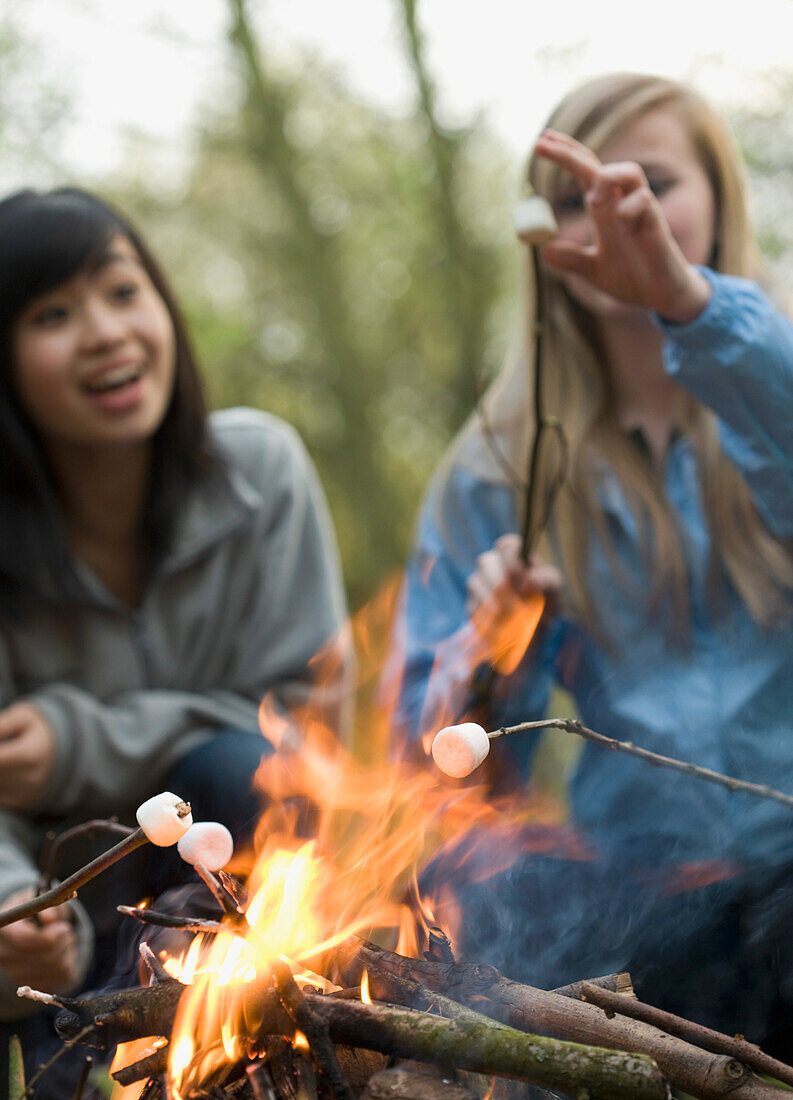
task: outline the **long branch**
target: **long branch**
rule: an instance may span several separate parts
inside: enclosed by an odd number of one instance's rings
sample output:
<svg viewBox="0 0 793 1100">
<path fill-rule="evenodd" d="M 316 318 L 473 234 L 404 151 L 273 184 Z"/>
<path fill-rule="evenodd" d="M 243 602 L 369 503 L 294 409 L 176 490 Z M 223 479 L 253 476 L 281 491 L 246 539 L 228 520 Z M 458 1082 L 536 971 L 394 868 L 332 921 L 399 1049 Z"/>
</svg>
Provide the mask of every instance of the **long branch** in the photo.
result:
<svg viewBox="0 0 793 1100">
<path fill-rule="evenodd" d="M 585 1000 L 601 1008 L 608 1013 L 615 1013 L 648 1023 L 664 1031 L 716 1053 L 725 1054 L 742 1062 L 759 1073 L 765 1074 L 793 1088 L 793 1067 L 779 1061 L 766 1054 L 758 1046 L 743 1039 L 721 1033 L 642 1002 L 596 986 L 588 982 L 581 982 L 581 989 Z"/>
<path fill-rule="evenodd" d="M 738 791 L 751 794 L 757 797 L 774 800 L 793 810 L 793 797 L 767 785 L 748 782 L 716 772 L 710 769 L 651 752 L 628 741 L 621 741 L 596 732 L 586 727 L 577 719 L 548 718 L 542 720 L 526 722 L 510 727 L 502 727 L 488 733 L 488 737 L 493 740 L 499 737 L 538 729 L 551 728 L 574 734 L 588 741 L 642 760 L 651 765 L 677 771 L 724 787 L 734 792 Z"/>
</svg>

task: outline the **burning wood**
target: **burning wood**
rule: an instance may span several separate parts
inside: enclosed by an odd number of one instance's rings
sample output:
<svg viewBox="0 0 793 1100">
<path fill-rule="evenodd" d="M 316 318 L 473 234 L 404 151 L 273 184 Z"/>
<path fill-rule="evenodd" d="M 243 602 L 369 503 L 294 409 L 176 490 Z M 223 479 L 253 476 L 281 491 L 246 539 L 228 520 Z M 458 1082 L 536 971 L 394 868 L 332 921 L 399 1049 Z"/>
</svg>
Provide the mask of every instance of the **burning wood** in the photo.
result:
<svg viewBox="0 0 793 1100">
<path fill-rule="evenodd" d="M 229 876 L 196 862 L 196 869 L 218 904 L 217 920 L 124 908 L 139 922 L 198 934 L 186 959 L 161 959 L 149 952 L 147 959 L 154 985 L 84 1000 L 53 999 L 64 1007 L 57 1026 L 67 1042 L 79 1036 L 104 1050 L 137 1039 L 162 1037 L 160 1048 L 129 1057 L 132 1064 L 115 1072 L 118 1082 L 148 1081 L 142 1096 L 171 1096 L 173 1100 L 234 1094 L 291 1100 L 298 1096 L 353 1100 L 371 1078 L 353 1082 L 343 1050 L 410 1059 L 485 1076 L 515 1079 L 593 1099 L 666 1098 L 670 1084 L 701 1100 L 782 1100 L 779 1088 L 758 1078 L 743 1060 L 752 1053 L 740 1047 L 713 1054 L 701 1036 L 675 1037 L 663 1020 L 629 1019 L 631 1001 L 615 978 L 548 993 L 507 979 L 491 966 L 459 963 L 431 908 L 417 904 L 417 872 L 434 857 L 487 830 L 503 863 L 487 867 L 488 874 L 506 867 L 519 852 L 532 814 L 522 798 L 492 802 L 481 788 L 444 788 L 425 767 L 397 766 L 383 754 L 374 763 L 353 758 L 326 730 L 304 721 L 307 737 L 301 752 L 280 752 L 264 761 L 258 778 L 270 801 L 258 830 L 256 861 L 243 888 Z M 401 948 L 395 954 L 357 938 L 370 930 L 402 928 Z M 426 948 L 405 949 L 407 930 L 418 926 Z M 604 985 L 615 999 L 601 1008 L 580 998 L 596 999 Z M 367 982 L 372 1003 L 360 1003 Z"/>
</svg>

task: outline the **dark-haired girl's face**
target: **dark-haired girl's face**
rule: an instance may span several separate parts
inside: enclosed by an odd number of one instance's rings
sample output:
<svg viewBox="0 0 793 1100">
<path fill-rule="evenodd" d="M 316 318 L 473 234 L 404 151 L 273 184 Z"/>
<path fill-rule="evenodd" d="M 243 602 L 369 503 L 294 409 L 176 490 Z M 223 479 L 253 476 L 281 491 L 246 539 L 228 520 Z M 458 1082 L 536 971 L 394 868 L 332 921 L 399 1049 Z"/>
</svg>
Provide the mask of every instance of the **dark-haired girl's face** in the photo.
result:
<svg viewBox="0 0 793 1100">
<path fill-rule="evenodd" d="M 175 335 L 170 315 L 129 240 L 121 234 L 112 238 L 98 263 L 28 304 L 13 328 L 14 385 L 20 403 L 51 454 L 56 457 L 59 447 L 146 444 L 161 424 L 171 399 L 175 372 Z"/>
</svg>

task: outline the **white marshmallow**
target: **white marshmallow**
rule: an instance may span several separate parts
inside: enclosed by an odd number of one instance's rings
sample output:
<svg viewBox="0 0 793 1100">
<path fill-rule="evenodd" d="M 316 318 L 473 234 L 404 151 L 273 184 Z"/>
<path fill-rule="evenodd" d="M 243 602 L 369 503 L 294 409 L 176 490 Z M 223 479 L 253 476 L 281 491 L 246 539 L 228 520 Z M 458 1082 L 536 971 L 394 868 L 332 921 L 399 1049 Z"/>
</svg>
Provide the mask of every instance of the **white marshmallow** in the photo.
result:
<svg viewBox="0 0 793 1100">
<path fill-rule="evenodd" d="M 200 822 L 192 825 L 178 841 L 177 846 L 179 853 L 184 861 L 192 865 L 203 863 L 210 871 L 215 872 L 226 866 L 231 859 L 234 851 L 234 842 L 231 834 L 225 826 L 217 822 Z"/>
<path fill-rule="evenodd" d="M 446 727 L 437 733 L 432 743 L 432 756 L 439 769 L 452 778 L 462 778 L 470 774 L 482 763 L 489 753 L 490 743 L 487 733 L 482 726 L 471 722 Z"/>
<path fill-rule="evenodd" d="M 191 812 L 180 818 L 177 807 L 187 805 L 181 797 L 170 792 L 162 792 L 141 804 L 136 813 L 138 823 L 145 833 L 149 841 L 157 846 L 172 846 L 184 835 L 193 823 Z"/>
<path fill-rule="evenodd" d="M 558 227 L 553 212 L 548 202 L 543 198 L 537 195 L 529 195 L 524 197 L 518 202 L 513 211 L 513 225 L 517 236 L 525 243 L 531 245 L 544 245 L 558 233 Z"/>
</svg>

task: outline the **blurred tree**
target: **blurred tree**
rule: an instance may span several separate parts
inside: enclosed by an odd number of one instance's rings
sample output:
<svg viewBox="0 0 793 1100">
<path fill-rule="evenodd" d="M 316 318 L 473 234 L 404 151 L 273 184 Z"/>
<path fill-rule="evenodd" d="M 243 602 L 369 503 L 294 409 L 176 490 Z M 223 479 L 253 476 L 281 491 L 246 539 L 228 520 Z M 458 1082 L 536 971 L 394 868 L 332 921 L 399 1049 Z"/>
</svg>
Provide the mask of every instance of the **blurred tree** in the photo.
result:
<svg viewBox="0 0 793 1100">
<path fill-rule="evenodd" d="M 3 192 L 20 186 L 32 178 L 58 180 L 62 173 L 58 155 L 58 137 L 68 111 L 68 98 L 63 89 L 57 88 L 42 75 L 40 52 L 36 45 L 23 36 L 13 19 L 11 11 L 0 12 L 0 188 Z"/>
<path fill-rule="evenodd" d="M 174 272 L 187 306 L 215 405 L 250 403 L 272 410 L 296 425 L 312 452 L 329 495 L 353 607 L 368 597 L 385 574 L 404 560 L 421 493 L 450 436 L 473 406 L 476 374 L 490 373 L 503 354 L 507 324 L 498 310 L 512 274 L 509 210 L 517 174 L 502 146 L 479 124 L 451 134 L 438 124 L 434 96 L 424 66 L 412 4 L 401 7 L 419 93 L 415 113 L 400 119 L 357 101 L 315 59 L 280 67 L 257 40 L 245 0 L 230 0 L 230 38 L 237 82 L 231 107 L 207 115 L 186 193 L 165 193 L 140 171 L 126 174 L 117 201 L 136 212 Z"/>
</svg>

